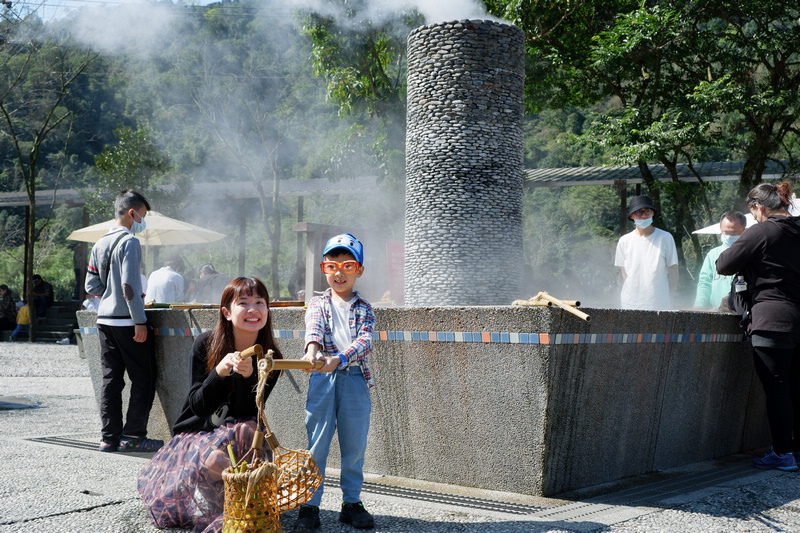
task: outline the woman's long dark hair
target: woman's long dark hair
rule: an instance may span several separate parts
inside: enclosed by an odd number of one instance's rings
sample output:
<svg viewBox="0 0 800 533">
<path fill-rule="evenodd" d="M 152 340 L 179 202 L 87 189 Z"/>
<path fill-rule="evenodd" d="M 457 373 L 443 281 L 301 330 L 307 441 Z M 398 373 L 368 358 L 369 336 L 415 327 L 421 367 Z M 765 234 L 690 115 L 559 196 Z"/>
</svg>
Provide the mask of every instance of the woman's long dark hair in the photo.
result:
<svg viewBox="0 0 800 533">
<path fill-rule="evenodd" d="M 746 201 L 746 204 L 749 209 L 760 205 L 766 211 L 767 215 L 788 209 L 791 204 L 792 191 L 790 182 L 786 181 L 776 186 L 768 183 L 761 183 L 749 191 Z"/>
<path fill-rule="evenodd" d="M 207 362 L 209 373 L 227 354 L 235 351 L 233 324 L 223 315 L 223 308 L 230 310 L 240 296 L 259 296 L 269 303 L 269 294 L 267 288 L 259 279 L 250 277 L 237 277 L 227 284 L 221 296 L 220 308 L 217 325 L 208 339 Z M 258 333 L 256 343 L 261 345 L 265 353 L 271 349 L 275 353 L 271 356 L 275 359 L 283 359 L 282 355 L 273 338 L 272 316 L 270 312 L 265 325 Z M 272 371 L 270 381 L 277 379 L 279 372 Z"/>
</svg>

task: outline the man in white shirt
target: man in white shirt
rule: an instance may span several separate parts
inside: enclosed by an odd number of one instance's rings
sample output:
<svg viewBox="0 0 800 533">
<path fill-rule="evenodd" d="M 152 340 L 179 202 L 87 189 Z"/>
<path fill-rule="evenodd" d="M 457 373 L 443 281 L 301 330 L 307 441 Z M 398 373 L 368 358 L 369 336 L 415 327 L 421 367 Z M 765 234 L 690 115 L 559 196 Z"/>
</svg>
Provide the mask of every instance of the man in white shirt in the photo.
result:
<svg viewBox="0 0 800 533">
<path fill-rule="evenodd" d="M 623 280 L 620 304 L 621 308 L 652 310 L 668 310 L 673 308 L 672 296 L 677 288 L 678 274 L 678 265 L 677 250 L 672 235 L 651 225 L 656 210 L 648 196 L 636 196 L 631 201 L 627 217 L 636 224 L 635 229 L 621 238 L 617 245 L 614 265 L 620 267 Z"/>
<path fill-rule="evenodd" d="M 145 303 L 155 302 L 156 303 L 178 303 L 184 301 L 184 279 L 181 274 L 185 267 L 182 258 L 178 255 L 174 255 L 165 262 L 165 266 L 151 273 L 147 282 L 147 289 L 145 299 Z"/>
</svg>

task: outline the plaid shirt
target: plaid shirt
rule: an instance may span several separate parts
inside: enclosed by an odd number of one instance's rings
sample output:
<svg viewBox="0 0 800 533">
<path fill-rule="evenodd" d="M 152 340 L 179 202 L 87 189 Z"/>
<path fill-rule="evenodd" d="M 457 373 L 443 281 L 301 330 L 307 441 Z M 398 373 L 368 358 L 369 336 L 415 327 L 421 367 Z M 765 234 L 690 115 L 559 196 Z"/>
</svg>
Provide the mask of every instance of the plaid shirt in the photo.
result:
<svg viewBox="0 0 800 533">
<path fill-rule="evenodd" d="M 360 364 L 365 379 L 370 387 L 375 386 L 368 365 L 368 355 L 371 351 L 372 345 L 373 328 L 375 319 L 371 305 L 358 294 L 355 290 L 355 301 L 350 305 L 349 321 L 351 344 L 342 354 L 350 365 Z M 331 329 L 332 323 L 332 309 L 331 289 L 329 288 L 322 295 L 313 297 L 309 303 L 305 316 L 305 346 L 312 342 L 320 343 L 324 356 L 336 356 L 339 352 L 335 343 Z"/>
</svg>

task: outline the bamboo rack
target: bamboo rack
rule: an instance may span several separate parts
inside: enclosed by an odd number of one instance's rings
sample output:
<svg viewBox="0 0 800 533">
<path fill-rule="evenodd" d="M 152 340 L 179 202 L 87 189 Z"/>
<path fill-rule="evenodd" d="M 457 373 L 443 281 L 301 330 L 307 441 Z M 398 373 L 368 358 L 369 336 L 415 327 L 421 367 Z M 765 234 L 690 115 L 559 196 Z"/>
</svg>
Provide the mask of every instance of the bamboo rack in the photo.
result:
<svg viewBox="0 0 800 533">
<path fill-rule="evenodd" d="M 553 297 L 546 292 L 539 292 L 533 299 L 535 300 L 548 302 L 555 306 L 557 306 L 589 323 L 591 319 L 590 315 L 579 310 L 574 305 L 570 305 L 566 302 Z"/>
</svg>

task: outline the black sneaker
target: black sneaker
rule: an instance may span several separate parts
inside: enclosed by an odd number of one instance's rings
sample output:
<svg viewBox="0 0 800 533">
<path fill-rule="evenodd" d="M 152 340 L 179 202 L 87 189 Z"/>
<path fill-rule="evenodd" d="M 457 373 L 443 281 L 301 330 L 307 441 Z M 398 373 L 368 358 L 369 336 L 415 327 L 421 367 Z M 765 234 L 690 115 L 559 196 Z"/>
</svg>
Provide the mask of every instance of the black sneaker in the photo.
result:
<svg viewBox="0 0 800 533">
<path fill-rule="evenodd" d="M 293 533 L 313 533 L 315 529 L 320 527 L 319 511 L 319 507 L 309 505 L 300 507 L 297 520 L 295 521 Z"/>
<path fill-rule="evenodd" d="M 361 502 L 355 503 L 343 503 L 339 517 L 339 521 L 346 524 L 350 524 L 354 527 L 360 529 L 370 529 L 374 527 L 374 520 L 372 515 L 366 510 Z"/>
</svg>

